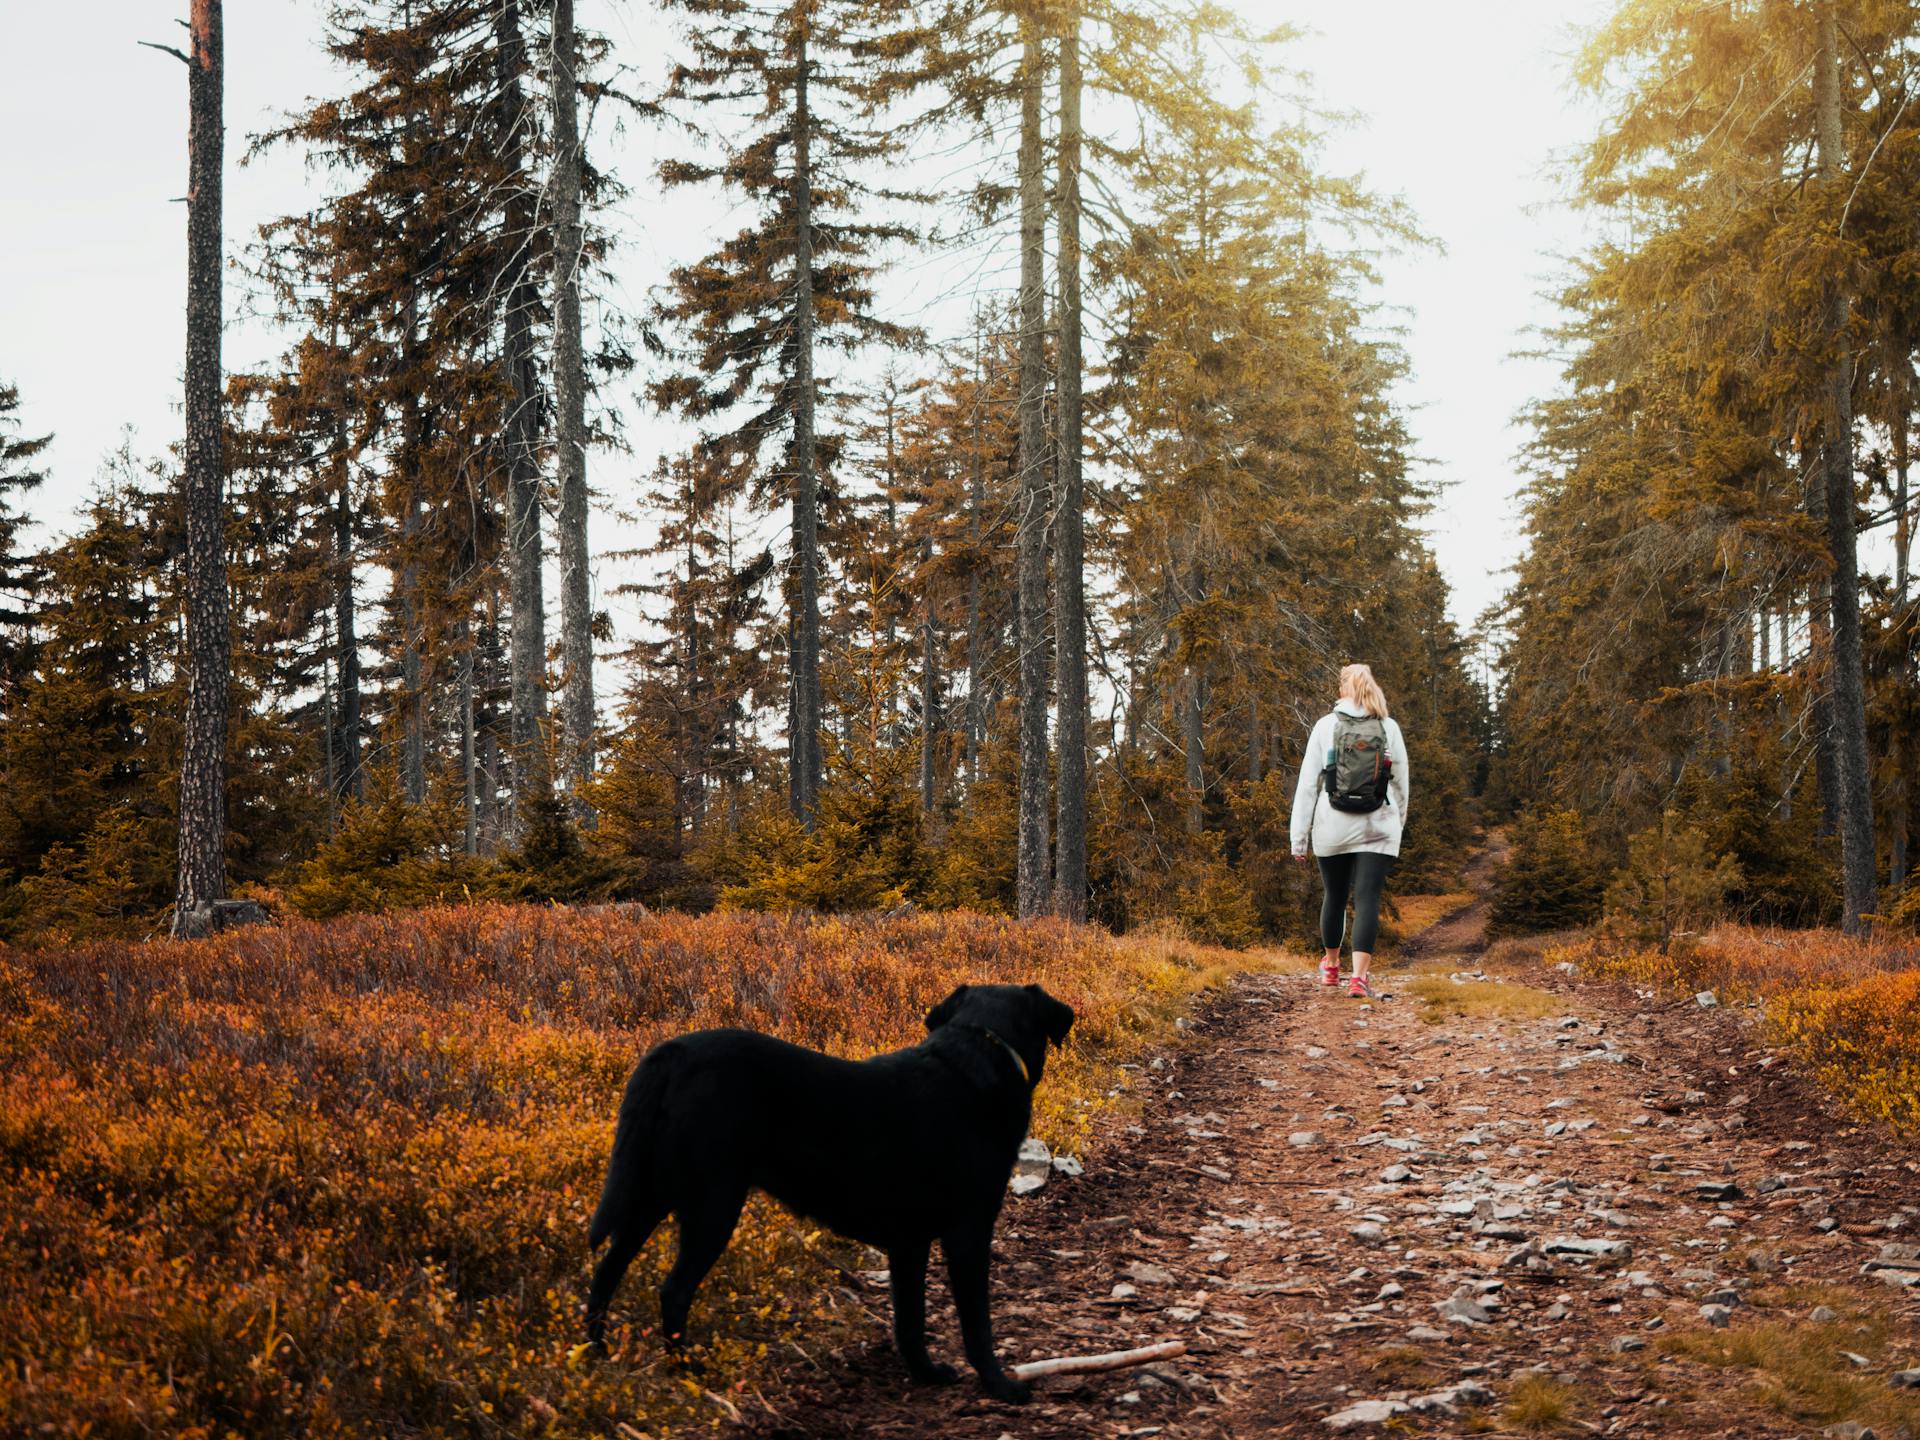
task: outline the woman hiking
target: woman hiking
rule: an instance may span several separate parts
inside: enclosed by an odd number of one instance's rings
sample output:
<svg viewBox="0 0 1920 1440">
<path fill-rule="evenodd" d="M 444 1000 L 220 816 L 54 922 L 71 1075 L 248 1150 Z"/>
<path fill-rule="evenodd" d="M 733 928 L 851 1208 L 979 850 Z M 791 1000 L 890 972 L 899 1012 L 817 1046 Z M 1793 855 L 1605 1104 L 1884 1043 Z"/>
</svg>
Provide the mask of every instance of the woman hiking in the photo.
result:
<svg viewBox="0 0 1920 1440">
<path fill-rule="evenodd" d="M 1314 725 L 1308 740 L 1292 810 L 1291 843 L 1294 859 L 1305 864 L 1310 850 L 1318 860 L 1324 887 L 1320 929 L 1324 951 L 1320 969 L 1322 985 L 1337 986 L 1340 978 L 1339 956 L 1350 895 L 1354 911 L 1350 996 L 1372 999 L 1369 968 L 1378 931 L 1383 884 L 1398 855 L 1406 817 L 1410 779 L 1404 738 L 1368 665 L 1351 663 L 1341 670 L 1338 703 Z"/>
</svg>

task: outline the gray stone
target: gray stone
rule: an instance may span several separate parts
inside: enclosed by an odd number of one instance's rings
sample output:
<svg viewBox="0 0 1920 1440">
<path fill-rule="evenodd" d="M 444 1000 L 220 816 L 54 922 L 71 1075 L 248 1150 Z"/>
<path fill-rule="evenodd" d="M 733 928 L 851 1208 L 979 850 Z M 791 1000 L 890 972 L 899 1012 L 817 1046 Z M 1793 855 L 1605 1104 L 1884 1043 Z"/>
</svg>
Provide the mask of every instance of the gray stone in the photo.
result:
<svg viewBox="0 0 1920 1440">
<path fill-rule="evenodd" d="M 1485 1306 L 1468 1296 L 1457 1295 L 1436 1304 L 1435 1308 L 1445 1319 L 1470 1324 L 1485 1324 L 1491 1319 L 1491 1314 Z"/>
<path fill-rule="evenodd" d="M 1403 1287 L 1397 1283 L 1389 1281 L 1382 1286 L 1377 1293 L 1376 1300 L 1387 1301 L 1402 1298 L 1406 1293 Z"/>
<path fill-rule="evenodd" d="M 1889 1377 L 1890 1383 L 1896 1387 L 1903 1388 L 1920 1389 L 1920 1368 L 1915 1368 L 1894 1372 Z"/>
<path fill-rule="evenodd" d="M 1721 1181 L 1703 1180 L 1696 1183 L 1693 1188 L 1696 1198 L 1711 1201 L 1731 1201 L 1739 1199 L 1742 1194 L 1739 1186 L 1731 1181 Z"/>
<path fill-rule="evenodd" d="M 1081 1176 L 1084 1172 L 1083 1163 L 1076 1157 L 1068 1155 L 1055 1155 L 1051 1161 L 1053 1172 L 1072 1178 Z"/>
<path fill-rule="evenodd" d="M 1391 1184 L 1403 1183 L 1413 1179 L 1414 1173 L 1409 1167 L 1403 1164 L 1395 1164 L 1382 1172 L 1380 1177 L 1383 1182 Z"/>
<path fill-rule="evenodd" d="M 1165 1268 L 1151 1262 L 1135 1261 L 1128 1264 L 1122 1272 L 1130 1280 L 1140 1285 L 1171 1285 L 1175 1283 L 1175 1276 Z"/>
<path fill-rule="evenodd" d="M 1052 1172 L 1052 1153 L 1045 1143 L 1029 1136 L 1021 1145 L 1010 1180 L 1010 1188 L 1016 1196 L 1030 1194 L 1044 1187 Z"/>
<path fill-rule="evenodd" d="M 1646 1348 L 1646 1341 L 1638 1336 L 1628 1335 L 1614 1337 L 1611 1346 L 1616 1353 L 1621 1353 L 1640 1350 Z"/>
<path fill-rule="evenodd" d="M 1361 1402 L 1326 1417 L 1324 1424 L 1333 1431 L 1340 1432 L 1370 1426 L 1383 1425 L 1394 1418 L 1407 1412 L 1409 1407 L 1405 1402 L 1386 1400 L 1372 1400 Z"/>
<path fill-rule="evenodd" d="M 1407 1403 L 1409 1408 L 1418 1413 L 1451 1417 L 1457 1416 L 1462 1406 L 1476 1406 L 1491 1403 L 1494 1397 L 1491 1391 L 1474 1381 L 1465 1381 L 1458 1384 L 1415 1397 Z"/>
<path fill-rule="evenodd" d="M 1388 1096 L 1381 1101 L 1382 1106 L 1388 1108 L 1406 1108 L 1410 1103 L 1404 1095 L 1396 1093 Z"/>
<path fill-rule="evenodd" d="M 1407 1338 L 1414 1343 L 1434 1343 L 1448 1340 L 1450 1337 L 1448 1333 L 1433 1327 L 1424 1325 L 1414 1325 L 1407 1331 Z"/>
<path fill-rule="evenodd" d="M 1287 1136 L 1289 1145 L 1296 1148 L 1306 1148 L 1321 1143 L 1322 1137 L 1321 1132 L 1311 1131 L 1296 1131 Z"/>
<path fill-rule="evenodd" d="M 1708 1325 L 1715 1328 L 1725 1328 L 1730 1324 L 1732 1309 L 1724 1304 L 1703 1304 L 1699 1310 L 1700 1318 Z"/>
<path fill-rule="evenodd" d="M 223 899 L 202 903 L 176 915 L 172 933 L 174 938 L 187 939 L 199 938 L 228 930 L 266 923 L 268 919 L 267 911 L 256 901 Z"/>
<path fill-rule="evenodd" d="M 1542 1247 L 1546 1253 L 1572 1255 L 1599 1259 L 1624 1260 L 1632 1255 L 1632 1246 L 1628 1241 L 1574 1236 L 1557 1236 L 1547 1239 Z"/>
<path fill-rule="evenodd" d="M 1835 1322 L 1840 1318 L 1837 1312 L 1830 1307 L 1823 1305 L 1815 1307 L 1809 1314 L 1808 1318 L 1812 1323 L 1821 1324 L 1830 1324 Z"/>
<path fill-rule="evenodd" d="M 1380 1243 L 1385 1237 L 1384 1226 L 1374 1222 L 1363 1222 L 1350 1228 L 1348 1233 L 1355 1239 L 1368 1244 Z"/>
<path fill-rule="evenodd" d="M 1845 1421 L 1826 1427 L 1821 1433 L 1833 1440 L 1877 1440 L 1877 1432 L 1868 1426 L 1859 1422 Z"/>
<path fill-rule="evenodd" d="M 1696 993 L 1695 997 L 1697 1005 L 1702 1008 L 1712 1008 L 1718 1005 L 1717 995 L 1711 990 Z"/>
</svg>

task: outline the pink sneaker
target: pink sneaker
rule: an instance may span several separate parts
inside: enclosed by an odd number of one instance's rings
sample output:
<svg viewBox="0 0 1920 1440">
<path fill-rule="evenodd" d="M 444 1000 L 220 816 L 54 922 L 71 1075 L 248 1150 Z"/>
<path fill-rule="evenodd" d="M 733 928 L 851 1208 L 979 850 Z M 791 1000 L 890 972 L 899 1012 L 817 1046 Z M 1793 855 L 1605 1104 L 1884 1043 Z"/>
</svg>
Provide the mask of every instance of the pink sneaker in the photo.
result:
<svg viewBox="0 0 1920 1440">
<path fill-rule="evenodd" d="M 1349 997 L 1371 1000 L 1376 997 L 1367 977 L 1357 975 L 1352 977 L 1349 986 L 1348 993 Z"/>
<path fill-rule="evenodd" d="M 1320 978 L 1323 986 L 1333 987 L 1338 985 L 1340 977 L 1340 965 L 1337 959 L 1323 959 L 1320 966 Z"/>
</svg>

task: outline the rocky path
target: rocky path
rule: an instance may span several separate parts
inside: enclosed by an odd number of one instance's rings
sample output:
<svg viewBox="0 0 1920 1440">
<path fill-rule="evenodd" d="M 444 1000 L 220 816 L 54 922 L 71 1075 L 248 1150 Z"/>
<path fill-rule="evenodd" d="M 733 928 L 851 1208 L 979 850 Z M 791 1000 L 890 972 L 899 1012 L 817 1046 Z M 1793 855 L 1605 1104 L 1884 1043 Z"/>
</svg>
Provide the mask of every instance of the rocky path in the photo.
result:
<svg viewBox="0 0 1920 1440">
<path fill-rule="evenodd" d="M 886 1344 L 884 1290 L 873 1288 L 871 1335 L 812 1364 L 746 1422 L 765 1437 L 1220 1437 L 1397 1433 L 1787 1436 L 1919 1436 L 1920 1331 L 1920 1162 L 1831 1116 L 1818 1095 L 1762 1050 L 1738 1015 L 1587 982 L 1523 959 L 1503 971 L 1498 949 L 1481 961 L 1483 915 L 1461 913 L 1417 947 L 1419 973 L 1385 971 L 1390 998 L 1369 1004 L 1321 988 L 1307 970 L 1246 978 L 1200 1018 L 1185 1047 L 1132 1074 L 1137 1104 L 1108 1126 L 1085 1171 L 1007 1205 L 995 1278 L 1002 1352 L 1015 1360 L 1184 1338 L 1190 1353 L 1156 1368 L 1042 1382 L 1024 1410 L 986 1403 L 972 1386 L 913 1390 Z M 936 1354 L 958 1352 L 950 1303 L 931 1296 Z"/>
</svg>

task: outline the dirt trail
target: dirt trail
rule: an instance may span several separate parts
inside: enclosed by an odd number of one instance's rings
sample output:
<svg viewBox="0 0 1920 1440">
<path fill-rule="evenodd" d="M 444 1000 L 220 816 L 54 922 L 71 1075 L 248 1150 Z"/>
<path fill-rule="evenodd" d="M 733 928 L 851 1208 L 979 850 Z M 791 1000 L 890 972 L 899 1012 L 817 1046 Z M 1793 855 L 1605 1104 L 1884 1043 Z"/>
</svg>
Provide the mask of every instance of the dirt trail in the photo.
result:
<svg viewBox="0 0 1920 1440">
<path fill-rule="evenodd" d="M 1920 1240 L 1915 1159 L 1833 1119 L 1820 1097 L 1762 1051 L 1738 1017 L 1677 999 L 1581 982 L 1534 964 L 1503 981 L 1468 977 L 1484 944 L 1485 902 L 1446 918 L 1412 950 L 1462 1012 L 1433 1022 L 1392 970 L 1380 976 L 1394 996 L 1371 1005 L 1322 988 L 1309 971 L 1247 977 L 1199 1018 L 1187 1047 L 1135 1072 L 1138 1118 L 1113 1120 L 1087 1156 L 1087 1173 L 1006 1206 L 995 1285 L 1002 1353 L 1015 1360 L 1184 1338 L 1191 1353 L 1159 1368 L 1041 1383 L 1024 1410 L 984 1402 L 970 1379 L 945 1391 L 910 1388 L 886 1340 L 884 1290 L 871 1290 L 875 1321 L 864 1340 L 801 1371 L 747 1426 L 761 1437 L 1226 1437 L 1396 1433 L 1522 1433 L 1527 1422 L 1572 1433 L 1703 1436 L 1817 1435 L 1838 1419 L 1920 1422 L 1920 1390 L 1895 1389 L 1891 1372 L 1920 1364 L 1920 1292 L 1861 1275 L 1861 1265 Z M 1703 1363 L 1698 1350 L 1762 1324 L 1780 1327 L 1753 1351 L 1820 1356 L 1849 1375 L 1771 1383 L 1754 1369 Z M 959 1350 L 949 1302 L 932 1295 L 936 1355 Z M 1484 889 L 1493 859 L 1471 877 Z"/>
</svg>

